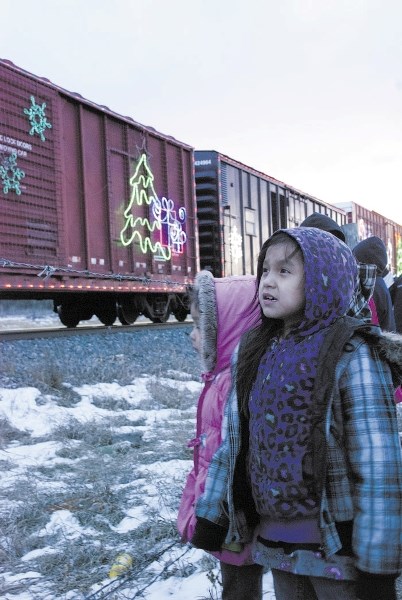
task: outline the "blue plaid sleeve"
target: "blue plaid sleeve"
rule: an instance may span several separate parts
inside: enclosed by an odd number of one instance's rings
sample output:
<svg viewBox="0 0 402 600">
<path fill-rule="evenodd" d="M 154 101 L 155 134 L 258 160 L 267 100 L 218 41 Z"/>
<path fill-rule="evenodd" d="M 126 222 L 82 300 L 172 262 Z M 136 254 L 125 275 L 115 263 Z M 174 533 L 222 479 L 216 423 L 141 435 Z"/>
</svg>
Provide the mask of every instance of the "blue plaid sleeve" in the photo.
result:
<svg viewBox="0 0 402 600">
<path fill-rule="evenodd" d="M 375 347 L 362 342 L 352 356 L 340 381 L 340 389 L 344 426 L 344 443 L 351 476 L 354 514 L 353 545 L 357 568 L 365 572 L 381 574 L 396 574 L 402 570 L 402 461 L 391 372 L 388 365 L 381 360 Z"/>
</svg>

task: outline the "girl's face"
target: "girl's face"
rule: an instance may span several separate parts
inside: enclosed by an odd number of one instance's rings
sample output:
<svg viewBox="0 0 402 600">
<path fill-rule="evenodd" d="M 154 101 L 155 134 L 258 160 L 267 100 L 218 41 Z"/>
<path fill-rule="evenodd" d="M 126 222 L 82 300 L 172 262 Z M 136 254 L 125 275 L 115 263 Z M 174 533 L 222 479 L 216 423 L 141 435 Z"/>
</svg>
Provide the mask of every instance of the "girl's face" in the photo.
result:
<svg viewBox="0 0 402 600">
<path fill-rule="evenodd" d="M 199 310 L 192 303 L 191 308 L 191 315 L 194 323 L 193 328 L 190 334 L 190 338 L 193 348 L 200 354 L 201 348 L 201 338 L 199 324 Z"/>
<path fill-rule="evenodd" d="M 299 323 L 303 316 L 305 303 L 304 277 L 304 265 L 301 251 L 290 241 L 285 241 L 268 247 L 263 264 L 262 275 L 259 286 L 259 302 L 265 317 L 284 320 L 284 333 L 287 334 L 294 324 Z"/>
</svg>

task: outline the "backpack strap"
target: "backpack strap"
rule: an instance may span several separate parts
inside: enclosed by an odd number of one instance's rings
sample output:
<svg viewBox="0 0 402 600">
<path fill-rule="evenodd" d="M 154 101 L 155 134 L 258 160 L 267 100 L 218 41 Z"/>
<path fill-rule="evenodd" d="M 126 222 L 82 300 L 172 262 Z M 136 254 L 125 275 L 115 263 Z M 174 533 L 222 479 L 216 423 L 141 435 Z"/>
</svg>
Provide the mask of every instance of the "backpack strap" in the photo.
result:
<svg viewBox="0 0 402 600">
<path fill-rule="evenodd" d="M 332 392 L 335 382 L 336 367 L 343 352 L 352 350 L 352 346 L 348 343 L 352 336 L 357 332 L 362 335 L 379 336 L 372 329 L 378 329 L 371 324 L 350 316 L 344 316 L 339 319 L 331 326 L 322 346 L 318 358 L 318 370 L 313 389 L 314 402 L 313 407 L 311 445 L 312 443 L 312 462 L 311 467 L 316 487 L 316 492 L 319 498 L 325 485 L 327 461 L 326 416 L 332 396 Z"/>
</svg>

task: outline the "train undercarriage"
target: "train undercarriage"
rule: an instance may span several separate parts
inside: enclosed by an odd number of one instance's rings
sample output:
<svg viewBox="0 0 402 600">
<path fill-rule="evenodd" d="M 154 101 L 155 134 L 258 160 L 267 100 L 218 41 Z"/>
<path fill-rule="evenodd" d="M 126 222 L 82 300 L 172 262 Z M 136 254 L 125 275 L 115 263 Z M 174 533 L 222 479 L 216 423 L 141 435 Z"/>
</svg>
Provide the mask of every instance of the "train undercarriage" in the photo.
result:
<svg viewBox="0 0 402 600">
<path fill-rule="evenodd" d="M 106 326 L 112 326 L 117 320 L 124 325 L 132 325 L 141 314 L 155 323 L 165 323 L 172 314 L 179 322 L 183 322 L 190 312 L 189 295 L 153 293 L 151 294 L 142 294 L 118 296 L 107 294 L 96 294 L 95 296 L 87 294 L 73 294 L 65 297 L 61 296 L 53 299 L 54 310 L 58 315 L 62 324 L 71 328 L 76 327 L 80 321 L 88 320 L 95 316 Z"/>
</svg>

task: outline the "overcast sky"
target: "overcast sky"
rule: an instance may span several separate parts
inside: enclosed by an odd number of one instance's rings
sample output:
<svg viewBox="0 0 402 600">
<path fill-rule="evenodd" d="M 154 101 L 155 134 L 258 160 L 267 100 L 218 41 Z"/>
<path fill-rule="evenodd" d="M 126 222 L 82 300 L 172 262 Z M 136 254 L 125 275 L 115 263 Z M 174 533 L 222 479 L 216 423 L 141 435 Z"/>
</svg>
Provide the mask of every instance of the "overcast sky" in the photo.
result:
<svg viewBox="0 0 402 600">
<path fill-rule="evenodd" d="M 5 0 L 0 0 L 0 56 L 37 75 L 45 77 L 65 88 L 199 149 L 216 150 L 330 203 L 354 201 L 402 223 L 402 0 Z"/>
</svg>

